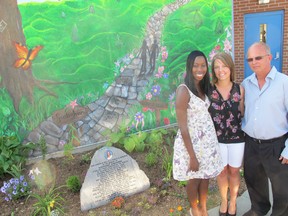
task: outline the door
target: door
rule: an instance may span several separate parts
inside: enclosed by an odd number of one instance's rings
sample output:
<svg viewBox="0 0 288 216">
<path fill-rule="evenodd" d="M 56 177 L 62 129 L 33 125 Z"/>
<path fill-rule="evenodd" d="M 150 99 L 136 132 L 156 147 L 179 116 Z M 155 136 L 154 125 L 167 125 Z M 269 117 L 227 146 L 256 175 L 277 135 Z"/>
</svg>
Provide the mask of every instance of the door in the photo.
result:
<svg viewBox="0 0 288 216">
<path fill-rule="evenodd" d="M 253 73 L 248 64 L 246 60 L 246 56 L 248 48 L 255 42 L 260 41 L 266 42 L 270 47 L 272 56 L 273 56 L 271 64 L 275 66 L 279 70 L 277 71 L 282 71 L 282 57 L 283 47 L 282 49 L 283 43 L 283 23 L 284 12 L 283 10 L 279 11 L 248 14 L 244 16 L 244 26 L 245 24 L 244 35 L 245 63 L 244 72 L 245 78 Z"/>
</svg>

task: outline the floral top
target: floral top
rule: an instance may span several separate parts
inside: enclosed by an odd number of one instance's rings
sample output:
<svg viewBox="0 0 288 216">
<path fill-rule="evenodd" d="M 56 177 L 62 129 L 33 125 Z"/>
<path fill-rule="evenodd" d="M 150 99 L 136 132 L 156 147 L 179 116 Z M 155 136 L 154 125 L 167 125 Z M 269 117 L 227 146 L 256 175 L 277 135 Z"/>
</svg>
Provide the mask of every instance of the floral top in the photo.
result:
<svg viewBox="0 0 288 216">
<path fill-rule="evenodd" d="M 228 100 L 224 100 L 219 92 L 216 87 L 217 86 L 212 86 L 212 90 L 210 96 L 211 103 L 209 109 L 208 109 L 212 117 L 216 131 L 217 136 L 220 143 L 235 143 L 244 142 L 244 133 L 241 129 L 241 114 L 239 110 L 240 94 L 241 96 L 239 84 L 233 83 L 232 87 L 230 91 L 230 96 Z"/>
</svg>

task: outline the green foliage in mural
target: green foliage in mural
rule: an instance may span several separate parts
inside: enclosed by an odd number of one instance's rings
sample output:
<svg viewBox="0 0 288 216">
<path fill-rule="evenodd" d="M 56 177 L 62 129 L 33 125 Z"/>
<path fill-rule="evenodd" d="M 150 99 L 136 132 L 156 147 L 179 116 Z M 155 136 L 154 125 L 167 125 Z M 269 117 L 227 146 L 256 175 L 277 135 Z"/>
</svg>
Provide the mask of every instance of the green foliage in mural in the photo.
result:
<svg viewBox="0 0 288 216">
<path fill-rule="evenodd" d="M 19 119 L 11 103 L 7 108 L 13 117 L 13 122 L 11 118 L 2 124 L 14 128 L 5 133 L 19 133 L 21 121 L 21 130 L 28 131 L 33 130 L 38 124 L 49 116 L 53 111 L 63 108 L 72 101 L 76 99 L 79 105 L 85 105 L 97 100 L 115 79 L 123 67 L 131 62 L 133 56 L 129 56 L 135 48 L 139 48 L 142 42 L 146 24 L 149 17 L 165 4 L 172 2 L 172 0 L 162 0 L 158 1 L 148 0 L 137 0 L 128 3 L 124 1 L 107 0 L 103 1 L 96 0 L 86 1 L 72 1 L 18 4 L 22 19 L 22 23 L 27 45 L 30 49 L 38 45 L 44 46 L 43 50 L 40 51 L 32 66 L 33 74 L 37 79 L 61 82 L 66 82 L 66 84 L 52 85 L 47 85 L 59 98 L 46 97 L 42 91 L 35 89 L 34 96 L 37 103 L 32 107 L 24 97 L 20 105 L 21 116 Z M 6 104 L 9 96 L 4 93 Z M 7 112 L 4 110 L 3 115 Z"/>
<path fill-rule="evenodd" d="M 21 4 L 19 8 L 22 18 L 23 29 L 26 39 L 26 45 L 30 48 L 40 45 L 45 46 L 39 53 L 32 66 L 33 74 L 37 79 L 50 81 L 63 82 L 63 84 L 45 86 L 55 93 L 59 98 L 46 97 L 42 91 L 35 89 L 34 96 L 36 103 L 33 107 L 24 98 L 20 105 L 21 116 L 16 115 L 12 105 L 8 100 L 9 96 L 4 92 L 3 100 L 5 107 L 0 115 L 5 116 L 7 125 L 13 128 L 6 128 L 6 133 L 20 133 L 24 134 L 38 126 L 39 123 L 48 117 L 56 110 L 65 107 L 72 101 L 76 100 L 78 104 L 83 106 L 100 98 L 110 85 L 121 72 L 133 59 L 137 54 L 135 50 L 140 48 L 143 40 L 148 19 L 163 6 L 175 1 L 169 0 L 140 0 L 126 1 L 105 0 L 75 1 L 69 1 Z M 203 0 L 193 0 L 169 16 L 164 25 L 159 57 L 156 63 L 155 76 L 149 82 L 140 96 L 143 101 L 148 100 L 165 104 L 158 120 L 153 108 L 136 105 L 130 109 L 131 119 L 128 131 L 133 132 L 147 129 L 176 122 L 174 103 L 176 86 L 182 81 L 185 70 L 186 59 L 189 52 L 195 49 L 201 50 L 211 59 L 218 50 L 231 50 L 231 18 L 232 1 L 222 0 L 207 1 Z"/>
<path fill-rule="evenodd" d="M 170 76 L 170 88 L 175 89 L 181 79 L 182 80 L 185 73 L 186 60 L 189 53 L 193 50 L 197 49 L 203 51 L 208 58 L 210 63 L 216 51 L 224 50 L 228 52 L 232 52 L 231 37 L 231 29 L 230 27 L 232 19 L 232 1 L 220 0 L 207 1 L 205 0 L 195 0 L 186 5 L 178 10 L 170 16 L 166 23 L 163 35 L 163 39 L 169 53 L 169 57 L 164 65 Z M 227 38 L 229 40 L 224 43 Z M 214 48 L 219 45 L 216 49 Z"/>
</svg>

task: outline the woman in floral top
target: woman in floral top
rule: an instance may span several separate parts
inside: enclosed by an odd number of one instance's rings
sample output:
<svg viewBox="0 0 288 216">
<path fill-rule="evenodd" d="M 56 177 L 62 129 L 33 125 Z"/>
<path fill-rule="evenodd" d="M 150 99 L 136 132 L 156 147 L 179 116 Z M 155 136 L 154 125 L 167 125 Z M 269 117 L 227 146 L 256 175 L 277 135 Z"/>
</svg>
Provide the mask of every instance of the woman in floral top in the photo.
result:
<svg viewBox="0 0 288 216">
<path fill-rule="evenodd" d="M 244 150 L 244 134 L 241 128 L 241 118 L 244 113 L 244 88 L 238 84 L 234 82 L 235 71 L 234 70 L 234 64 L 231 56 L 224 52 L 222 52 L 215 55 L 212 61 L 212 80 L 213 84 L 210 96 L 211 104 L 209 108 L 209 111 L 213 120 L 220 148 L 222 158 L 224 165 L 224 169 L 217 178 L 217 180 L 222 200 L 219 211 L 219 216 L 236 215 L 236 200 L 240 183 L 240 175 L 239 170 L 242 165 Z M 230 192 L 230 202 L 228 206 L 228 188 Z"/>
</svg>

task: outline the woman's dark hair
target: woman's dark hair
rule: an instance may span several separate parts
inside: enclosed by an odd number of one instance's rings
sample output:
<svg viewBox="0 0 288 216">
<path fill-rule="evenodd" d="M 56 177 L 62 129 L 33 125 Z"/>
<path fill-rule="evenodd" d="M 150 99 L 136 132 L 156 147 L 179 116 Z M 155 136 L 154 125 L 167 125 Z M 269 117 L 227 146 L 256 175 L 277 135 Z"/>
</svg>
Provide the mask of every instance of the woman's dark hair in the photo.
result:
<svg viewBox="0 0 288 216">
<path fill-rule="evenodd" d="M 207 71 L 204 77 L 200 82 L 200 87 L 203 93 L 204 93 L 207 95 L 209 95 L 210 84 L 210 80 L 208 68 L 208 64 L 207 59 L 204 53 L 200 51 L 196 50 L 194 51 L 193 51 L 188 55 L 186 65 L 186 76 L 184 80 L 185 83 L 192 93 L 199 97 L 199 94 L 196 88 L 193 74 L 192 73 L 193 67 L 196 57 L 203 56 L 205 60 L 207 68 Z"/>
</svg>

